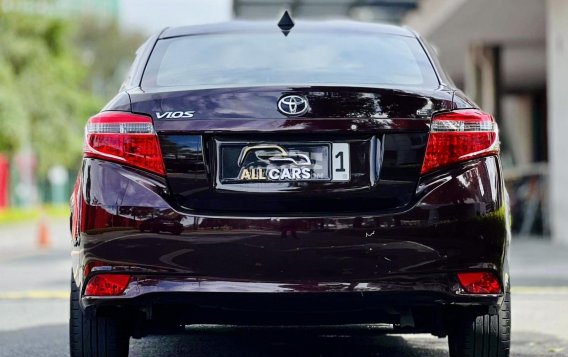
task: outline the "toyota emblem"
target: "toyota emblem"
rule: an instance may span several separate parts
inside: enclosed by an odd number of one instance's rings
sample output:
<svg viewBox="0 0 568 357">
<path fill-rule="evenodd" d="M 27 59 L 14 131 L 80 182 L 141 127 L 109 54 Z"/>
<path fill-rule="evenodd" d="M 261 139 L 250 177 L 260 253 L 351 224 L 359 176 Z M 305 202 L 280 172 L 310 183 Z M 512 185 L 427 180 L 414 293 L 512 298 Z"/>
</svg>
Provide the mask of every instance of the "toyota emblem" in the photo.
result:
<svg viewBox="0 0 568 357">
<path fill-rule="evenodd" d="M 307 112 L 309 108 L 308 102 L 306 98 L 301 96 L 295 95 L 288 95 L 281 98 L 278 103 L 278 107 L 279 111 L 286 115 L 291 116 L 298 116 L 303 114 Z"/>
</svg>

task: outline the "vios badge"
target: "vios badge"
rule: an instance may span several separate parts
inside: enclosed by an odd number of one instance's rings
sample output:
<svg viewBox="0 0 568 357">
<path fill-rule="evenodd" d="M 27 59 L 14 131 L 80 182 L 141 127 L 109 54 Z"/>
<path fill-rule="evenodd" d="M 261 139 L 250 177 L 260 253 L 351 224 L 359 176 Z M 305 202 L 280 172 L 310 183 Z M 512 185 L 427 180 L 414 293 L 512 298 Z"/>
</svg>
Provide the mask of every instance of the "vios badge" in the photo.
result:
<svg viewBox="0 0 568 357">
<path fill-rule="evenodd" d="M 281 98 L 278 103 L 278 107 L 279 111 L 286 115 L 291 116 L 298 116 L 304 114 L 308 111 L 309 107 L 307 99 L 305 97 L 297 95 L 288 95 Z"/>
</svg>

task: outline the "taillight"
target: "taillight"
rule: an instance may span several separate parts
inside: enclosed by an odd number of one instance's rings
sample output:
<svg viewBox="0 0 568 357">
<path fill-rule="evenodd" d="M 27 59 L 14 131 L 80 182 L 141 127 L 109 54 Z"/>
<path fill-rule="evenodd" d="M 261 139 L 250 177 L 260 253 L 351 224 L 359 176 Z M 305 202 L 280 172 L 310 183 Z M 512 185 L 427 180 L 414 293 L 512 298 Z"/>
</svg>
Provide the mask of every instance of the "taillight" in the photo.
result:
<svg viewBox="0 0 568 357">
<path fill-rule="evenodd" d="M 442 113 L 434 116 L 431 123 L 431 131 L 429 137 L 424 161 L 421 172 L 423 175 L 439 168 L 468 160 L 485 156 L 493 155 L 499 153 L 499 145 L 497 125 L 491 115 L 477 110 L 468 109 Z"/>
<path fill-rule="evenodd" d="M 85 289 L 85 296 L 115 296 L 120 295 L 124 292 L 130 281 L 131 276 L 126 274 L 99 274 L 92 277 L 88 282 Z"/>
<path fill-rule="evenodd" d="M 85 157 L 98 158 L 117 162 L 149 171 L 164 176 L 165 171 L 159 143 L 150 117 L 123 112 L 102 112 L 90 118 L 86 126 L 86 135 L 84 151 Z"/>
<path fill-rule="evenodd" d="M 472 294 L 497 294 L 501 292 L 501 286 L 497 278 L 494 273 L 488 272 L 465 272 L 456 274 L 461 285 L 466 292 Z"/>
</svg>

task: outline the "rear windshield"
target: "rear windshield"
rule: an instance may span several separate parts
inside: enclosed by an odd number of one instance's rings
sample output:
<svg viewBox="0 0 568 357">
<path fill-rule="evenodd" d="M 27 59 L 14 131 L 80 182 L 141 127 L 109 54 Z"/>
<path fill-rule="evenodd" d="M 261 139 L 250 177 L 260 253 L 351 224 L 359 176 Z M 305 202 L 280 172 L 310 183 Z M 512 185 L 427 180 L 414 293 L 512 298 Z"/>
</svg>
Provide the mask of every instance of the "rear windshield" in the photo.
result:
<svg viewBox="0 0 568 357">
<path fill-rule="evenodd" d="M 290 84 L 337 85 L 377 85 L 435 87 L 439 84 L 431 64 L 421 45 L 416 38 L 384 34 L 305 33 L 297 32 L 286 37 L 279 33 L 262 34 L 256 33 L 228 33 L 188 36 L 159 40 L 150 58 L 142 80 L 142 87 L 146 89 L 162 87 L 207 87 L 240 85 L 245 86 Z"/>
</svg>

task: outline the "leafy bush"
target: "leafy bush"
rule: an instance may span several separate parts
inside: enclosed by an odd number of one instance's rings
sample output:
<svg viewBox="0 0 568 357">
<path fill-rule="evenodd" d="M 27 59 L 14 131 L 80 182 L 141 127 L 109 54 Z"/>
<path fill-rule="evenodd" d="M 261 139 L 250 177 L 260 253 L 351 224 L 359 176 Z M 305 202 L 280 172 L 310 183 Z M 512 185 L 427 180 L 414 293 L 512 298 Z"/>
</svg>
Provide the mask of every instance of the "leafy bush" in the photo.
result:
<svg viewBox="0 0 568 357">
<path fill-rule="evenodd" d="M 25 14 L 0 12 L 0 152 L 11 155 L 21 149 L 31 149 L 37 156 L 38 174 L 43 177 L 51 165 L 59 164 L 71 169 L 75 168 L 79 163 L 82 147 L 84 124 L 88 118 L 99 110 L 102 106 L 118 90 L 122 77 L 142 39 L 139 34 L 126 34 L 120 31 L 116 23 L 109 19 L 89 18 L 65 19 Z"/>
</svg>

